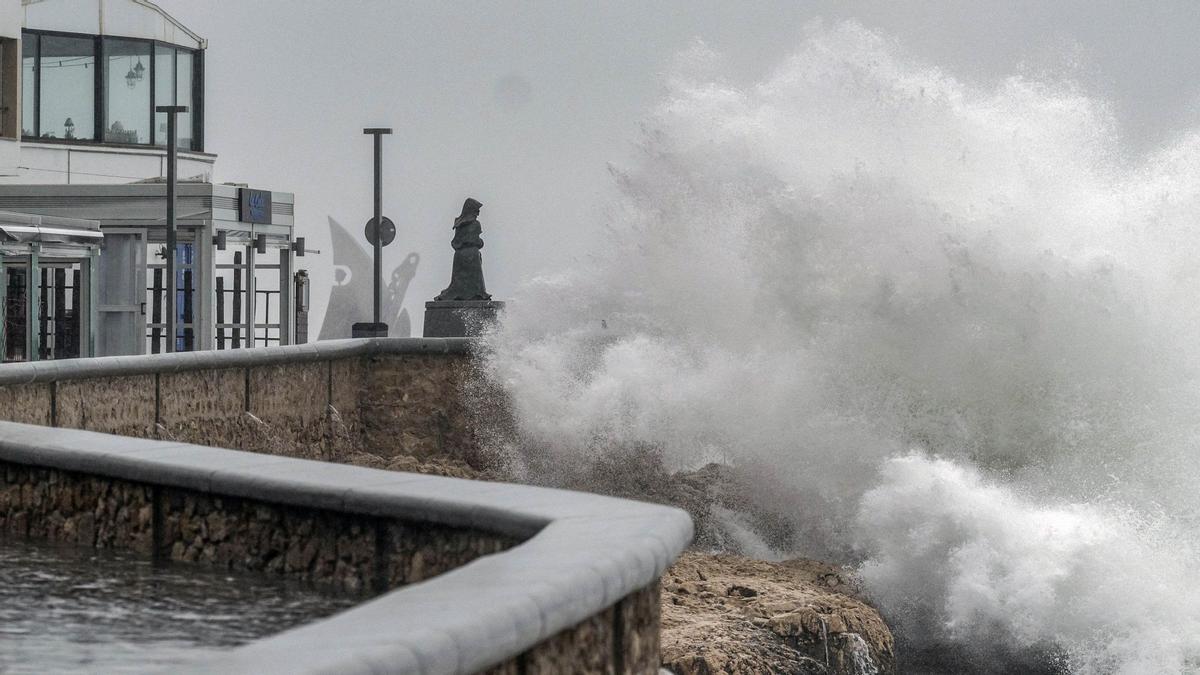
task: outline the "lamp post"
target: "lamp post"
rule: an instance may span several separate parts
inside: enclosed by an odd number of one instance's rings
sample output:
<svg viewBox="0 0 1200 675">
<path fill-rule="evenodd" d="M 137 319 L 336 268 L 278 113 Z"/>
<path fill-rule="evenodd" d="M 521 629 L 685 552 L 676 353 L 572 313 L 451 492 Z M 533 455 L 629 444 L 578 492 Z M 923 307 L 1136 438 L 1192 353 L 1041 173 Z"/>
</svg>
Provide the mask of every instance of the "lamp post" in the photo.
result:
<svg viewBox="0 0 1200 675">
<path fill-rule="evenodd" d="M 175 270 L 177 247 L 176 200 L 177 180 L 177 114 L 188 112 L 188 106 L 157 106 L 156 111 L 167 115 L 168 128 L 167 167 L 167 212 L 166 216 L 167 236 L 166 268 L 167 284 L 166 306 L 168 335 L 166 349 L 168 353 L 175 351 L 177 336 L 176 287 L 176 277 Z"/>
<path fill-rule="evenodd" d="M 368 228 L 374 227 L 374 235 L 367 235 L 372 239 L 373 249 L 373 320 L 371 325 L 355 324 L 353 328 L 353 337 L 387 337 L 387 325 L 382 322 L 381 309 L 382 256 L 384 220 L 382 214 L 382 136 L 392 134 L 392 128 L 365 128 L 362 133 L 373 136 L 374 150 L 374 189 L 373 218 Z"/>
<path fill-rule="evenodd" d="M 392 134 L 392 128 L 366 128 L 364 134 L 373 135 L 374 147 L 374 184 L 373 219 L 377 229 L 382 223 L 382 136 Z M 373 249 L 374 275 L 373 318 L 373 322 L 377 324 L 381 323 L 381 291 L 382 269 L 382 236 L 374 236 Z"/>
</svg>

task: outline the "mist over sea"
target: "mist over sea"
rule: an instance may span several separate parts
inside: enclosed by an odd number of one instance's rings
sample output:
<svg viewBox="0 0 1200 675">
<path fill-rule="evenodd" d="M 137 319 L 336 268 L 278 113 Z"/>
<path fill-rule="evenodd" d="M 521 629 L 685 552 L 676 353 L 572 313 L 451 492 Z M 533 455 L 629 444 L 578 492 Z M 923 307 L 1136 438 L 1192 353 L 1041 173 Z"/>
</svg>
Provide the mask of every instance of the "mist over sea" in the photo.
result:
<svg viewBox="0 0 1200 675">
<path fill-rule="evenodd" d="M 581 264 L 543 274 L 517 292 L 504 324 L 490 337 L 486 376 L 507 391 L 523 441 L 579 459 L 613 446 L 657 448 L 676 469 L 723 461 L 763 477 L 755 499 L 796 518 L 799 544 L 783 554 L 826 558 L 853 565 L 908 651 L 949 647 L 995 673 L 1016 662 L 1080 673 L 1200 673 L 1200 129 L 1145 155 L 1125 152 L 1109 105 L 1066 81 L 1025 75 L 983 89 L 905 55 L 903 47 L 854 23 L 810 26 L 791 56 L 760 82 L 747 84 L 723 78 L 721 56 L 698 44 L 677 59 L 660 101 L 644 122 L 637 162 L 611 171 L 621 194 L 609 215 L 607 245 Z"/>
</svg>

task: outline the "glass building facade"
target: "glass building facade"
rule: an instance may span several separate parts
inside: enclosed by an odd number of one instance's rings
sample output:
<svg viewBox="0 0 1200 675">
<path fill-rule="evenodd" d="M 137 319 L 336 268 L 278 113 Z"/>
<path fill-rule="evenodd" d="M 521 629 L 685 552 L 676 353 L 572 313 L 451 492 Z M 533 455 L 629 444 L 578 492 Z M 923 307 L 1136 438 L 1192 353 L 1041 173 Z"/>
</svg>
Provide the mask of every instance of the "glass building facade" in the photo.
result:
<svg viewBox="0 0 1200 675">
<path fill-rule="evenodd" d="M 153 111 L 156 105 L 186 105 L 190 111 L 179 118 L 178 145 L 181 150 L 203 151 L 203 52 L 154 41 L 119 37 L 77 35 L 24 30 L 22 37 L 23 96 L 22 133 L 26 140 L 88 142 L 128 145 L 165 145 L 167 141 L 166 116 Z"/>
</svg>

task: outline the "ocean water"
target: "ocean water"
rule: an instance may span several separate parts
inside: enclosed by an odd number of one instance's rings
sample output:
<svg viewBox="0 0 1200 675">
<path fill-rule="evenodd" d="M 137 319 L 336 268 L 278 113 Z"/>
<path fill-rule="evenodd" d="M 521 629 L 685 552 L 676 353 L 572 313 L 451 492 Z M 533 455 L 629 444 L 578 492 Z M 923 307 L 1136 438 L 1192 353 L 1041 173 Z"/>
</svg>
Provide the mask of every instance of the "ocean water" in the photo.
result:
<svg viewBox="0 0 1200 675">
<path fill-rule="evenodd" d="M 985 88 L 906 56 L 903 46 L 853 23 L 810 26 L 789 57 L 758 83 L 724 78 L 720 56 L 699 45 L 680 55 L 637 141 L 638 159 L 612 169 L 615 191 L 605 248 L 567 269 L 546 269 L 517 292 L 502 326 L 490 336 L 485 378 L 504 389 L 516 412 L 519 444 L 579 462 L 609 447 L 654 447 L 674 469 L 727 461 L 759 477 L 753 500 L 795 517 L 798 543 L 787 553 L 836 559 L 856 567 L 870 595 L 896 630 L 913 672 L 939 666 L 915 660 L 926 651 L 957 660 L 952 672 L 1200 673 L 1200 129 L 1150 152 L 1132 155 L 1121 143 L 1110 105 L 1065 81 L 1017 75 Z"/>
<path fill-rule="evenodd" d="M 137 554 L 0 538 L 0 672 L 8 675 L 54 673 L 135 673 L 168 672 L 215 655 L 222 651 L 346 609 L 359 600 L 351 596 L 322 593 L 296 583 L 261 575 L 220 571 L 187 564 L 155 565 Z"/>
</svg>

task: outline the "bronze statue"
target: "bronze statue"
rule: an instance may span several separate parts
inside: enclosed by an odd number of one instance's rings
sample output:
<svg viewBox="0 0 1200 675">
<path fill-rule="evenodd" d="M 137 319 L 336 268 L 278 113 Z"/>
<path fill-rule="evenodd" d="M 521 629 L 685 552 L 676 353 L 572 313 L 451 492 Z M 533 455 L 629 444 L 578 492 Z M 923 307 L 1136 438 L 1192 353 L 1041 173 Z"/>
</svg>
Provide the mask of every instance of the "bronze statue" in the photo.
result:
<svg viewBox="0 0 1200 675">
<path fill-rule="evenodd" d="M 480 250 L 484 246 L 481 236 L 481 227 L 478 217 L 482 204 L 473 198 L 467 198 L 464 203 L 462 213 L 454 222 L 454 235 L 451 245 L 455 252 L 452 269 L 452 277 L 450 285 L 435 298 L 436 301 L 486 301 L 492 298 L 486 291 L 482 267 L 482 258 Z"/>
</svg>

